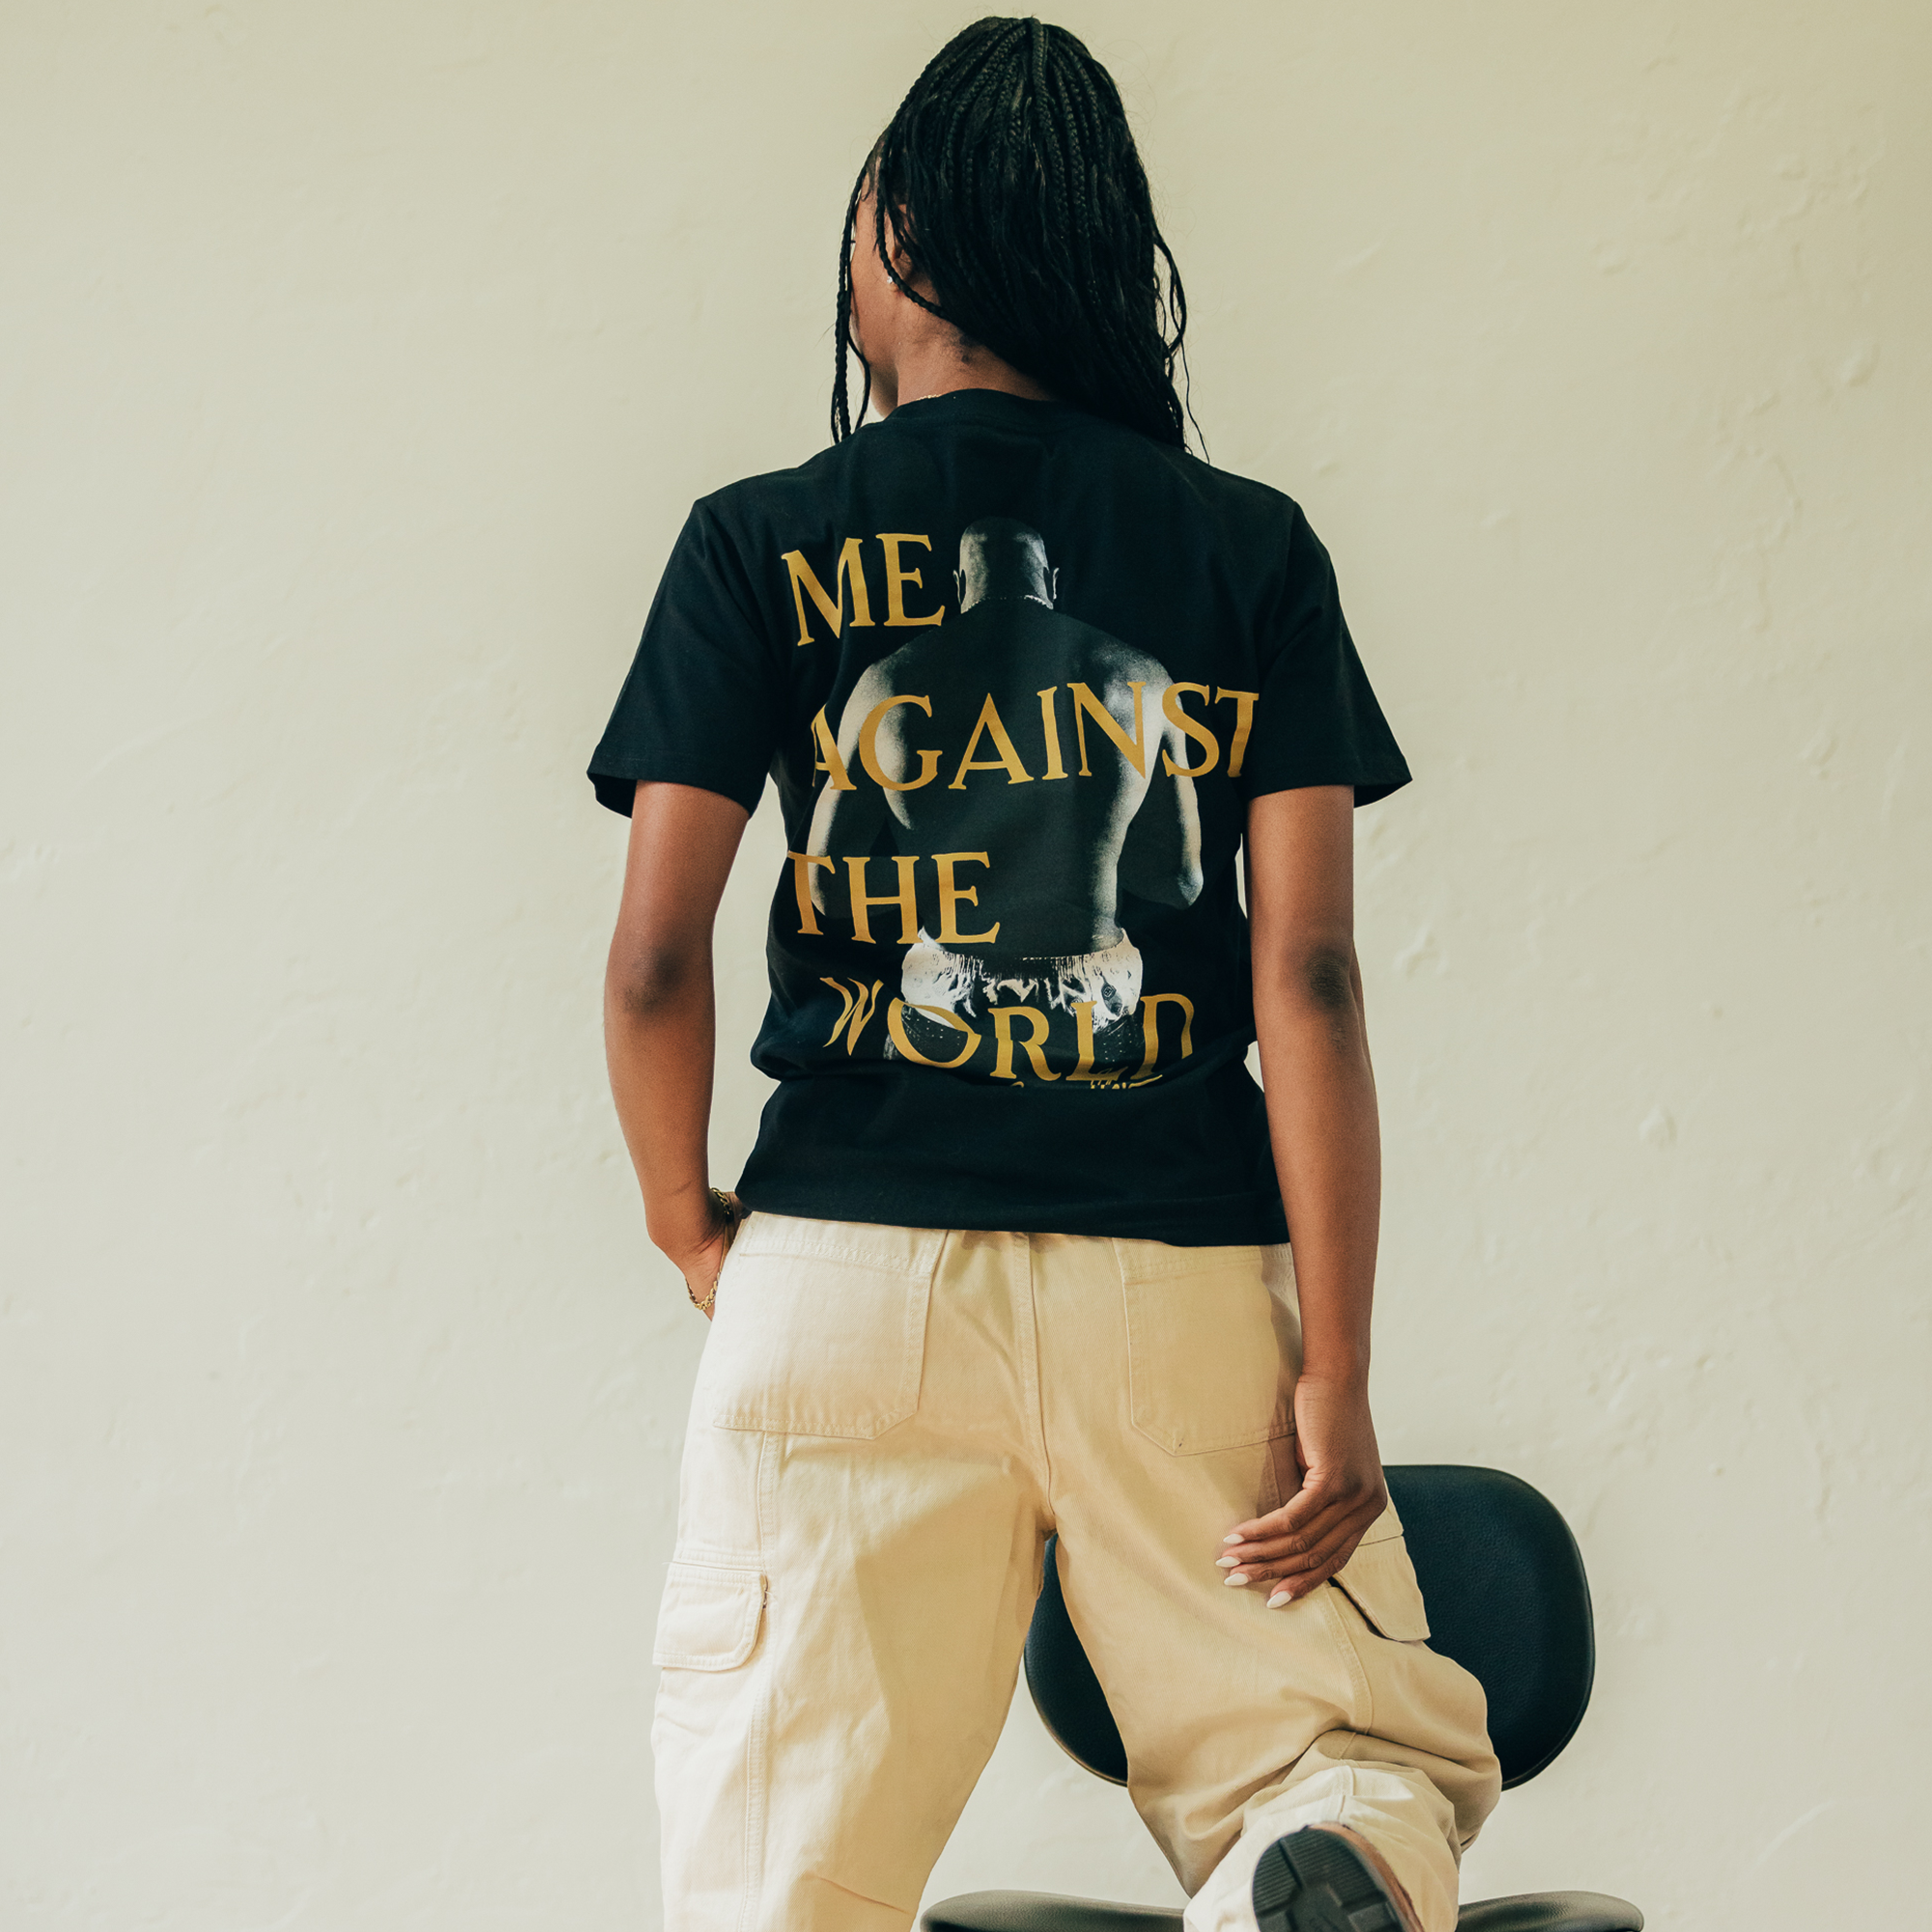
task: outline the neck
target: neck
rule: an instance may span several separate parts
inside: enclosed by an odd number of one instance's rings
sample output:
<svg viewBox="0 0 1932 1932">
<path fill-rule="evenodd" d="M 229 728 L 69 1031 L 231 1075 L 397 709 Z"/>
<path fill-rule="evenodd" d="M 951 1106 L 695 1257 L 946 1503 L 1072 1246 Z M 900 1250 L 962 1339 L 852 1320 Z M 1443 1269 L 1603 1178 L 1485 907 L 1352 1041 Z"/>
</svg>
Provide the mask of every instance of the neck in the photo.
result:
<svg viewBox="0 0 1932 1932">
<path fill-rule="evenodd" d="M 955 329 L 935 320 L 932 328 L 920 330 L 901 343 L 890 366 L 873 367 L 871 411 L 881 418 L 901 404 L 969 389 L 988 389 L 1032 400 L 1052 400 L 1052 392 L 986 349 L 962 346 Z"/>
<path fill-rule="evenodd" d="M 1050 599 L 1043 591 L 1037 588 L 981 591 L 963 600 L 960 607 L 962 616 L 968 611 L 989 603 L 1030 601 L 1049 610 L 1054 608 Z"/>
</svg>

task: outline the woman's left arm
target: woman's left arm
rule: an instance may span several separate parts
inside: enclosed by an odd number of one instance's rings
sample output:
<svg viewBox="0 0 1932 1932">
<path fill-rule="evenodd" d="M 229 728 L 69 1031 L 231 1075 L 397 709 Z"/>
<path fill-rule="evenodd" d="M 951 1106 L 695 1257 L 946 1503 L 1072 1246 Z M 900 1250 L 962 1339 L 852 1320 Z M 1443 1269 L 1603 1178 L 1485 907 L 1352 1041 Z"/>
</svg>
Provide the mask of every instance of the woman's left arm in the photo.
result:
<svg viewBox="0 0 1932 1932">
<path fill-rule="evenodd" d="M 1292 1240 L 1304 1354 L 1293 1396 L 1300 1489 L 1280 1510 L 1236 1526 L 1220 1560 L 1232 1576 L 1271 1583 L 1270 1606 L 1306 1595 L 1340 1570 L 1388 1502 L 1368 1399 L 1371 1315 L 1379 1215 L 1380 1169 L 1378 1121 L 1352 930 L 1352 787 L 1320 785 L 1265 795 L 1249 806 L 1245 850 L 1256 1018 L 1273 1154 Z"/>
</svg>

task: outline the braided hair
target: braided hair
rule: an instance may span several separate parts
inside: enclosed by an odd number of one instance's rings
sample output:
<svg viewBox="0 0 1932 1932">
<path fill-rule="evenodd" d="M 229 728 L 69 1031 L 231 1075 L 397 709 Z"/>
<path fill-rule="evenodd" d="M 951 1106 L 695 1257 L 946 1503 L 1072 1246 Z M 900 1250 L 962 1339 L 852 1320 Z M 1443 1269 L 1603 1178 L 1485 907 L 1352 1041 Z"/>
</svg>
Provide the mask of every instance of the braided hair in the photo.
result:
<svg viewBox="0 0 1932 1932">
<path fill-rule="evenodd" d="M 890 279 L 901 294 L 1060 397 L 1171 445 L 1186 445 L 1182 408 L 1173 384 L 1187 318 L 1180 277 L 1154 217 L 1149 185 L 1114 80 L 1076 36 L 1036 19 L 988 16 L 962 30 L 926 65 L 874 147 L 848 202 L 840 251 L 831 426 L 835 443 L 853 434 L 847 384 L 848 352 L 866 371 L 857 415 L 862 419 L 871 393 L 870 369 L 850 338 L 853 252 L 860 203 L 872 187 L 876 243 Z M 937 300 L 920 295 L 894 266 L 887 222 L 913 273 L 925 276 Z"/>
</svg>

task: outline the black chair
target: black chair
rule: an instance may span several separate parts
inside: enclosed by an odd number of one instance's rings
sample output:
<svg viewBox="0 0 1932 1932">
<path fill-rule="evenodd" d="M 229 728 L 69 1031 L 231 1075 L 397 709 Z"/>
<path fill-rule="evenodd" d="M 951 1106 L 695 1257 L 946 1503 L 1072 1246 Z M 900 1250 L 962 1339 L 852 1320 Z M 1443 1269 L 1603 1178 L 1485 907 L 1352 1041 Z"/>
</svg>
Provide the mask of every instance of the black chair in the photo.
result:
<svg viewBox="0 0 1932 1932">
<path fill-rule="evenodd" d="M 1464 1665 L 1486 1688 L 1492 1746 L 1499 1756 L 1506 1790 L 1547 1769 L 1573 1737 L 1587 1708 L 1594 1673 L 1594 1635 L 1587 1577 L 1575 1541 L 1558 1511 L 1531 1486 L 1497 1470 L 1453 1465 L 1406 1465 L 1385 1470 L 1425 1598 L 1435 1648 Z M 1078 1763 L 1112 1782 L 1125 1783 L 1127 1764 L 1120 1734 L 1065 1608 L 1058 1578 L 1055 1542 L 1048 1543 L 1044 1578 L 1024 1653 L 1028 1685 L 1046 1728 Z M 926 1932 L 1179 1932 L 1181 1912 L 1007 1891 L 986 1891 L 946 1900 L 923 1916 Z M 1532 1893 L 1463 1905 L 1458 1932 L 1642 1932 L 1642 1913 L 1623 1900 L 1588 1892 Z"/>
</svg>

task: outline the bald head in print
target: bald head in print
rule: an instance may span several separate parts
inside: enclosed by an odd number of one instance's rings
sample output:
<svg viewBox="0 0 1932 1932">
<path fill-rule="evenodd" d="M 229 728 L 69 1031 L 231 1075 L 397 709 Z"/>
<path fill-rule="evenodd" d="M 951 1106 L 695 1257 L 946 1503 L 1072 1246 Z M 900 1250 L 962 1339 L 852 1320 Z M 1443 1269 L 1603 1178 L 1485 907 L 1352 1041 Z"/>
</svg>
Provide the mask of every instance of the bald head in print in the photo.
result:
<svg viewBox="0 0 1932 1932">
<path fill-rule="evenodd" d="M 952 575 L 961 614 L 986 601 L 1027 599 L 1051 608 L 1057 598 L 1058 571 L 1050 568 L 1043 539 L 1037 531 L 1017 520 L 995 517 L 978 520 L 961 534 L 958 567 Z"/>
</svg>

